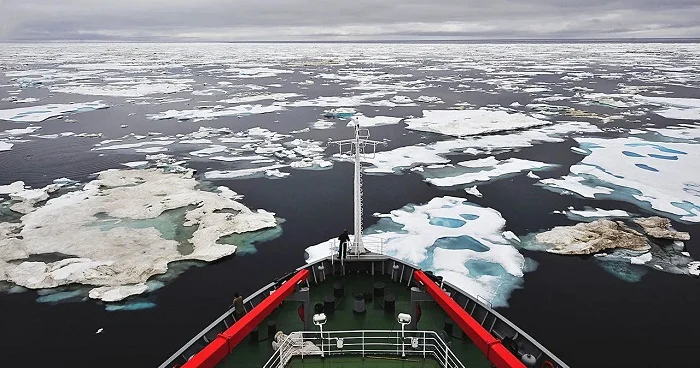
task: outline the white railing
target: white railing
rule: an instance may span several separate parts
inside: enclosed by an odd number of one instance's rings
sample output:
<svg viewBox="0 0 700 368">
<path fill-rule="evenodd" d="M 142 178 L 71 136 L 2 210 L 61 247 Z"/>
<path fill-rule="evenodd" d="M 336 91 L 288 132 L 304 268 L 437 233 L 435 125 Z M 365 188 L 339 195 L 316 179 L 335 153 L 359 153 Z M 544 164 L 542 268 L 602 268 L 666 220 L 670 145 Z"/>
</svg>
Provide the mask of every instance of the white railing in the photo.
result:
<svg viewBox="0 0 700 368">
<path fill-rule="evenodd" d="M 464 368 L 464 366 L 437 333 L 432 331 L 362 330 L 352 331 L 303 331 L 293 332 L 281 341 L 277 342 L 278 346 L 272 356 L 263 367 L 268 368 L 284 368 L 293 357 L 322 356 L 332 360 L 332 356 L 345 355 L 356 355 L 364 357 L 411 356 L 416 356 L 435 359 L 443 368 Z"/>
<path fill-rule="evenodd" d="M 378 254 L 384 254 L 385 239 L 368 235 L 364 235 L 362 239 L 365 250 Z M 337 239 L 333 239 L 330 244 L 331 263 L 335 262 L 334 258 L 340 256 L 340 243 Z M 359 258 L 363 254 L 359 253 L 355 253 L 351 251 L 351 244 L 348 244 L 346 256 L 350 258 L 353 257 Z"/>
</svg>

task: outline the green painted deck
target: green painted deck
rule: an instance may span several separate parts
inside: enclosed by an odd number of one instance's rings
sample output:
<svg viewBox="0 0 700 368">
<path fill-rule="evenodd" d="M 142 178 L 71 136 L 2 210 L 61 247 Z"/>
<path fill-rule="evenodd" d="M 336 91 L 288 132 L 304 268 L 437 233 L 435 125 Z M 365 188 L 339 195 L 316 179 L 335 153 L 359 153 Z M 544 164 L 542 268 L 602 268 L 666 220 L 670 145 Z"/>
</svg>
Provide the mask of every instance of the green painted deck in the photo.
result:
<svg viewBox="0 0 700 368">
<path fill-rule="evenodd" d="M 311 304 L 322 303 L 325 295 L 333 295 L 333 284 L 338 281 L 344 284 L 345 297 L 337 303 L 335 312 L 327 315 L 328 321 L 323 327 L 324 331 L 358 330 L 400 330 L 401 326 L 396 321 L 397 314 L 403 312 L 415 316 L 415 311 L 410 311 L 410 289 L 406 284 L 407 279 L 401 284 L 393 283 L 388 275 L 371 275 L 362 273 L 347 275 L 343 277 L 328 277 L 325 282 L 315 285 L 312 279 L 310 291 Z M 274 352 L 271 346 L 272 336 L 268 336 L 268 322 L 274 321 L 277 330 L 286 333 L 303 330 L 303 324 L 297 312 L 301 302 L 286 301 L 258 326 L 258 341 L 243 340 L 224 361 L 217 366 L 243 368 L 262 367 Z M 324 358 L 316 357 L 294 358 L 287 367 L 440 367 L 434 359 L 410 356 L 405 359 L 398 357 L 373 358 L 352 355 L 340 356 L 335 355 Z M 483 355 L 455 324 L 453 334 L 445 340 L 454 353 L 467 368 L 489 368 L 490 364 Z M 394 294 L 396 298 L 396 310 L 392 313 L 385 312 L 381 304 L 374 300 L 368 304 L 366 313 L 359 315 L 353 314 L 353 293 L 372 293 L 374 283 L 379 281 L 385 283 L 385 294 Z M 416 330 L 443 331 L 447 317 L 443 310 L 434 302 L 420 302 L 422 313 Z"/>
</svg>

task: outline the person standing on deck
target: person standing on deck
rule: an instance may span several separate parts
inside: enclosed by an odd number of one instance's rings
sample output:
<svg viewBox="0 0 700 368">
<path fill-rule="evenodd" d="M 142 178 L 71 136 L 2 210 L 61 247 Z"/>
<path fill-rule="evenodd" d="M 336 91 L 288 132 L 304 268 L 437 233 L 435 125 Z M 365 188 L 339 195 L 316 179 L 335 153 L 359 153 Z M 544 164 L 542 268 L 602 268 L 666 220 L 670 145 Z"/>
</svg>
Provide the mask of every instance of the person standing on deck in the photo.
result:
<svg viewBox="0 0 700 368">
<path fill-rule="evenodd" d="M 235 307 L 234 315 L 235 313 L 236 320 L 240 319 L 245 313 L 244 305 L 242 296 L 237 292 L 234 295 L 233 304 L 234 309 Z"/>
<path fill-rule="evenodd" d="M 340 255 L 339 253 L 340 258 L 345 259 L 347 254 L 347 248 L 349 244 L 350 240 L 349 236 L 348 231 L 347 229 L 344 229 L 343 233 L 339 236 L 338 240 L 340 241 Z"/>
</svg>

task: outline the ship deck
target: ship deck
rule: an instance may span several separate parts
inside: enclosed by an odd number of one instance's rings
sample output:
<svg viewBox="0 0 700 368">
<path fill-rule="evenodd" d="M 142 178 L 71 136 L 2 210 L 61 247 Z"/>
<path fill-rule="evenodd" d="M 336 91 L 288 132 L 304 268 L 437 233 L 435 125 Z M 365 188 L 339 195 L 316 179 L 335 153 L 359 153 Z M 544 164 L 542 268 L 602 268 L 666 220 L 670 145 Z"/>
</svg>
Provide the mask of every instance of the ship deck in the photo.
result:
<svg viewBox="0 0 700 368">
<path fill-rule="evenodd" d="M 344 297 L 336 302 L 335 311 L 327 316 L 327 323 L 323 326 L 324 331 L 363 330 L 400 330 L 401 326 L 395 321 L 398 313 L 407 313 L 415 315 L 410 309 L 410 288 L 405 284 L 393 283 L 389 275 L 371 275 L 367 273 L 352 273 L 341 277 L 328 276 L 324 282 L 311 285 L 309 292 L 311 304 L 322 303 L 324 297 L 333 295 L 335 282 L 341 282 L 344 286 Z M 257 327 L 258 340 L 251 339 L 254 333 L 236 347 L 228 357 L 216 366 L 221 367 L 262 367 L 273 354 L 272 342 L 274 337 L 268 335 L 268 324 L 276 325 L 275 330 L 287 333 L 304 330 L 303 323 L 297 312 L 301 302 L 286 301 Z M 434 359 L 410 355 L 405 358 L 350 355 L 324 357 L 308 356 L 303 359 L 296 357 L 289 362 L 288 367 L 435 367 L 440 366 Z M 472 343 L 455 324 L 451 336 L 443 335 L 443 339 L 447 342 L 453 352 L 465 366 L 471 368 L 490 367 L 490 363 L 473 343 Z M 385 312 L 380 302 L 373 300 L 367 304 L 366 313 L 360 315 L 353 313 L 353 293 L 373 293 L 373 283 L 380 281 L 385 284 L 385 294 L 395 294 L 396 304 L 394 313 Z M 422 312 L 421 317 L 416 326 L 417 330 L 442 331 L 449 319 L 443 310 L 433 301 L 419 302 Z"/>
</svg>

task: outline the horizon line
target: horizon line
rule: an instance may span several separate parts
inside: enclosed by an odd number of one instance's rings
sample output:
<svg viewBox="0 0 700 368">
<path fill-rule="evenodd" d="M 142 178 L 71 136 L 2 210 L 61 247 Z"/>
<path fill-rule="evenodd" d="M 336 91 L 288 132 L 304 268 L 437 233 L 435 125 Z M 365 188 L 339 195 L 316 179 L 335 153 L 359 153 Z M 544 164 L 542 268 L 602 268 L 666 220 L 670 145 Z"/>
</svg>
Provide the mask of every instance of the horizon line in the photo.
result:
<svg viewBox="0 0 700 368">
<path fill-rule="evenodd" d="M 369 39 L 347 40 L 230 40 L 167 39 L 147 38 L 121 39 L 32 39 L 0 40 L 0 43 L 121 43 L 229 43 L 233 44 L 238 43 L 244 44 L 257 43 L 481 43 L 524 43 L 551 42 L 607 43 L 622 43 L 626 42 L 647 43 L 659 42 L 700 43 L 700 37 L 608 37 L 604 38 L 513 38 L 435 39 Z"/>
</svg>

